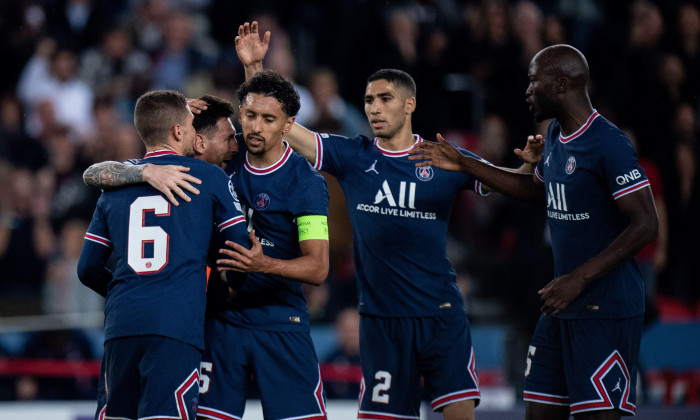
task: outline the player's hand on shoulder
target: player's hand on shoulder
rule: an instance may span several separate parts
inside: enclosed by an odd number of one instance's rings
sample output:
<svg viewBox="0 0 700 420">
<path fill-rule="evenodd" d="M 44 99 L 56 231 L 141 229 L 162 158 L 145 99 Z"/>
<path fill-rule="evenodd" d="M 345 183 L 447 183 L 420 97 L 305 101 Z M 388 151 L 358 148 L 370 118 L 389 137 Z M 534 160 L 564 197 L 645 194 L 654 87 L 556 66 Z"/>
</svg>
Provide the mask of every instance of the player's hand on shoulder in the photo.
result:
<svg viewBox="0 0 700 420">
<path fill-rule="evenodd" d="M 541 158 L 543 154 L 544 148 L 544 140 L 542 135 L 538 134 L 534 136 L 528 136 L 526 144 L 524 150 L 519 149 L 515 149 L 514 152 L 522 161 L 529 164 L 536 165 Z"/>
<path fill-rule="evenodd" d="M 258 30 L 258 21 L 251 22 L 253 23 L 246 22 L 238 27 L 238 35 L 235 39 L 235 45 L 238 56 L 243 65 L 246 66 L 262 61 L 266 54 L 269 47 L 271 34 L 268 30 L 261 39 Z"/>
<path fill-rule="evenodd" d="M 413 160 L 418 161 L 415 166 L 431 166 L 447 170 L 456 171 L 461 171 L 461 160 L 464 156 L 455 146 L 445 140 L 439 132 L 437 135 L 437 143 L 425 141 L 416 143 L 409 152 L 409 160 Z"/>
<path fill-rule="evenodd" d="M 168 200 L 175 206 L 180 205 L 175 195 L 188 202 L 192 201 L 187 192 L 197 195 L 201 192 L 192 184 L 201 184 L 201 180 L 187 173 L 191 168 L 178 165 L 159 165 L 147 164 L 143 172 L 143 180 L 165 195 Z"/>
</svg>

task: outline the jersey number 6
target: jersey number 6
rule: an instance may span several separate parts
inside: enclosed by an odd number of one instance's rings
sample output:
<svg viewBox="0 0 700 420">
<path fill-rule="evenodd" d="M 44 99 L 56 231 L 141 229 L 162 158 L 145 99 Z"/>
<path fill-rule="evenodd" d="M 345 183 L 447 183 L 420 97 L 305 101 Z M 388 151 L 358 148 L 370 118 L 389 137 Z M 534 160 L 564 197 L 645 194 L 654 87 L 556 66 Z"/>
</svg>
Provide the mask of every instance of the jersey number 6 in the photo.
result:
<svg viewBox="0 0 700 420">
<path fill-rule="evenodd" d="M 169 236 L 160 226 L 145 226 L 145 213 L 152 211 L 158 216 L 170 216 L 170 204 L 161 196 L 147 196 L 138 198 L 130 205 L 127 261 L 129 266 L 138 274 L 146 274 L 158 272 L 168 264 Z M 152 244 L 152 257 L 145 257 L 145 248 L 148 243 Z"/>
</svg>

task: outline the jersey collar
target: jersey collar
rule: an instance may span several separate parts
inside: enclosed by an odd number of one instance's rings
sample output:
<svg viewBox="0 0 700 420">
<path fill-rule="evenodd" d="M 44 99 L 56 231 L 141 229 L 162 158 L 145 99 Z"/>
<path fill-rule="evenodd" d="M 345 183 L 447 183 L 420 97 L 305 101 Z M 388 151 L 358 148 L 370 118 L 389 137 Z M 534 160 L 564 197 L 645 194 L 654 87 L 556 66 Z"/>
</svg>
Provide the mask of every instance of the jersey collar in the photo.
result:
<svg viewBox="0 0 700 420">
<path fill-rule="evenodd" d="M 599 115 L 599 113 L 594 109 L 592 113 L 584 124 L 576 131 L 572 134 L 568 136 L 562 136 L 560 130 L 559 140 L 563 143 L 567 143 L 577 138 L 582 135 Z"/>
<path fill-rule="evenodd" d="M 289 159 L 293 151 L 287 142 L 283 140 L 282 142 L 286 147 L 286 149 L 280 158 L 273 164 L 267 167 L 263 168 L 257 168 L 251 165 L 248 159 L 248 153 L 246 150 L 246 155 L 244 165 L 245 169 L 249 172 L 256 175 L 263 175 L 271 173 L 282 167 Z"/>
<path fill-rule="evenodd" d="M 378 138 L 374 137 L 374 143 L 375 147 L 384 155 L 390 157 L 401 157 L 408 156 L 408 152 L 413 146 L 403 150 L 397 151 L 392 151 L 385 149 L 380 146 L 379 147 Z M 413 134 L 414 140 L 415 138 L 414 144 L 424 141 L 418 134 Z"/>
<path fill-rule="evenodd" d="M 144 157 L 144 158 L 148 158 L 157 157 L 168 155 L 176 155 L 178 154 L 173 151 L 168 149 L 162 149 L 154 151 L 148 152 L 147 152 Z"/>
</svg>

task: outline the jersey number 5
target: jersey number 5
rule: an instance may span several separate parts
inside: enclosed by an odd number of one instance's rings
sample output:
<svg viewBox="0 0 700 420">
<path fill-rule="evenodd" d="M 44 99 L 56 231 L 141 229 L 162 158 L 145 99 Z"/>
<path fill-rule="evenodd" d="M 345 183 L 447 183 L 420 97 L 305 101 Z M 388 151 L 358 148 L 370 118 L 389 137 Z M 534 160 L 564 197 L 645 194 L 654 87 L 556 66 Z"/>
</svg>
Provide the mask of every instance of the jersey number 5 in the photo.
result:
<svg viewBox="0 0 700 420">
<path fill-rule="evenodd" d="M 145 213 L 152 211 L 158 216 L 170 216 L 170 204 L 161 196 L 147 196 L 138 198 L 130 205 L 127 261 L 129 266 L 138 274 L 145 274 L 158 272 L 168 264 L 169 236 L 160 226 L 145 226 Z M 152 257 L 145 257 L 145 250 L 147 243 L 152 245 Z"/>
</svg>

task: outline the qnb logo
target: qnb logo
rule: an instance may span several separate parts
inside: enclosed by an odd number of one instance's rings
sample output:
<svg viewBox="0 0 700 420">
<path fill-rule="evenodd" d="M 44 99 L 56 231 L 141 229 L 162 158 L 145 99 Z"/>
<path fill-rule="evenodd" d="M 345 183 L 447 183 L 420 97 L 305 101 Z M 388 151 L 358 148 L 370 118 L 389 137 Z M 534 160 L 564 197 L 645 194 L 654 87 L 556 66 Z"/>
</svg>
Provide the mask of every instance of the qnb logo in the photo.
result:
<svg viewBox="0 0 700 420">
<path fill-rule="evenodd" d="M 547 196 L 547 207 L 555 210 L 564 211 L 568 211 L 564 184 L 554 183 L 555 184 L 550 183 L 548 187 Z"/>
<path fill-rule="evenodd" d="M 379 189 L 375 197 L 374 205 L 375 205 L 380 203 L 386 199 L 390 207 L 395 207 L 415 209 L 415 199 L 416 183 L 412 182 L 408 183 L 404 181 L 400 182 L 398 194 L 398 203 L 387 181 L 384 179 L 381 190 Z M 407 188 L 408 184 L 408 198 L 406 194 Z"/>
<path fill-rule="evenodd" d="M 639 170 L 638 169 L 634 169 L 628 173 L 616 177 L 615 179 L 617 184 L 620 185 L 624 185 L 632 181 L 639 180 L 642 176 Z"/>
</svg>

